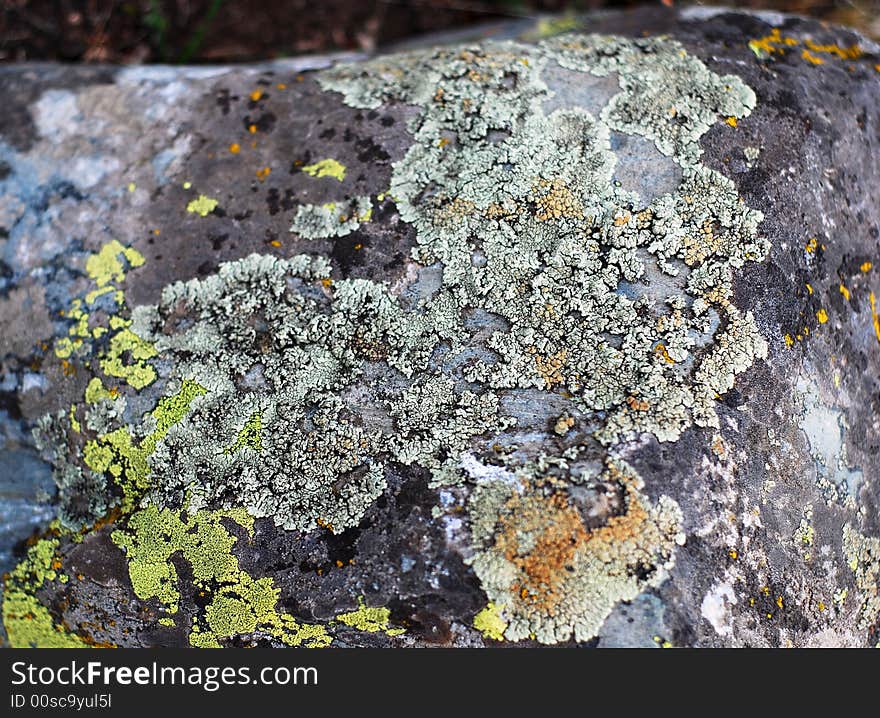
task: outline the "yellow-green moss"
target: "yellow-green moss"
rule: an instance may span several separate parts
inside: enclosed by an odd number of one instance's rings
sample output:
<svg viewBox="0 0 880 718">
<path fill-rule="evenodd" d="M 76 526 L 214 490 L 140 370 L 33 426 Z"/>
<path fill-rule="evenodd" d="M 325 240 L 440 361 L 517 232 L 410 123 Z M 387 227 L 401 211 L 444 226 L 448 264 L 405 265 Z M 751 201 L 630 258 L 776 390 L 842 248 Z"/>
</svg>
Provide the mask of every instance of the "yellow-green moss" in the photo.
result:
<svg viewBox="0 0 880 718">
<path fill-rule="evenodd" d="M 161 399 L 151 415 L 155 422 L 155 429 L 137 445 L 132 442 L 132 437 L 128 430 L 121 428 L 87 442 L 83 452 L 84 461 L 92 469 L 100 473 L 109 472 L 123 493 L 122 510 L 126 512 L 132 509 L 136 501 L 149 486 L 150 469 L 148 459 L 155 449 L 158 442 L 166 436 L 169 429 L 186 415 L 193 400 L 198 396 L 206 394 L 207 390 L 196 382 L 184 380 L 178 393 Z"/>
<path fill-rule="evenodd" d="M 128 329 L 123 329 L 110 338 L 110 343 L 106 356 L 100 360 L 100 365 L 105 374 L 122 379 L 138 391 L 156 380 L 156 373 L 154 368 L 145 361 L 156 356 L 157 352 L 153 345 L 138 336 Z M 123 356 L 128 353 L 133 361 L 129 364 L 123 363 Z"/>
</svg>

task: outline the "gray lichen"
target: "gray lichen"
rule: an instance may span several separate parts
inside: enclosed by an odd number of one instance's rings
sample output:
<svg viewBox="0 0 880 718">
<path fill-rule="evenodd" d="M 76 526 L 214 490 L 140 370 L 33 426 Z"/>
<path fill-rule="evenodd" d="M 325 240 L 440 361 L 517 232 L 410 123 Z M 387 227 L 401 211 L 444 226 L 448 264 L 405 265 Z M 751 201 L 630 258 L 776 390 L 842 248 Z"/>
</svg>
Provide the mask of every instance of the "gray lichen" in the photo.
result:
<svg viewBox="0 0 880 718">
<path fill-rule="evenodd" d="M 713 427 L 717 422 L 712 405 L 717 389 L 767 351 L 752 319 L 729 307 L 731 272 L 746 261 L 761 261 L 769 245 L 756 235 L 761 214 L 743 205 L 730 180 L 700 164 L 699 139 L 719 117 L 745 117 L 754 105 L 754 93 L 736 77 L 716 75 L 671 40 L 637 40 L 574 35 L 554 38 L 534 47 L 512 43 L 436 50 L 378 60 L 368 66 L 340 66 L 320 74 L 323 87 L 342 92 L 350 105 L 367 108 L 394 101 L 417 105 L 423 112 L 409 126 L 416 139 L 404 159 L 396 164 L 390 190 L 402 217 L 417 228 L 416 260 L 422 263 L 443 262 L 443 284 L 463 307 L 475 307 L 504 318 L 511 326 L 488 339 L 497 361 L 471 363 L 465 376 L 495 388 L 530 387 L 569 392 L 581 410 L 608 411 L 609 419 L 599 437 L 609 444 L 634 433 L 652 432 L 662 440 L 675 440 L 690 423 Z M 610 130 L 645 136 L 685 169 L 678 190 L 639 208 L 638 197 L 617 187 L 612 179 L 617 159 L 610 145 Z M 596 117 L 582 108 L 560 108 L 546 116 L 541 106 L 551 93 L 542 79 L 542 70 L 554 61 L 569 69 L 601 75 L 615 74 L 622 89 Z M 642 280 L 651 261 L 668 276 L 687 275 L 669 313 L 657 306 L 649 285 L 629 297 L 622 287 Z M 719 351 L 695 370 L 687 352 L 708 329 L 710 310 L 722 310 L 729 320 L 714 337 L 701 338 Z"/>
</svg>

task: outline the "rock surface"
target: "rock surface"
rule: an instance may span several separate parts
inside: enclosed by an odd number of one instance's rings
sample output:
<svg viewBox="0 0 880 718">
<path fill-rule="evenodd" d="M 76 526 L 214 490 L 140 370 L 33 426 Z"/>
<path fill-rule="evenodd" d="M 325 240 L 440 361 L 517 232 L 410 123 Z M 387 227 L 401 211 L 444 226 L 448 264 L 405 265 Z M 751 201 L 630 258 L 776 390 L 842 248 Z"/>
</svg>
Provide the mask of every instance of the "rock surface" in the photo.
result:
<svg viewBox="0 0 880 718">
<path fill-rule="evenodd" d="M 0 87 L 8 111 L 0 135 L 0 470 L 5 560 L 4 624 L 11 646 L 342 645 L 873 646 L 880 628 L 880 324 L 876 299 L 880 258 L 880 52 L 855 34 L 782 15 L 647 10 L 591 16 L 579 28 L 555 21 L 505 26 L 446 46 L 366 59 L 315 59 L 244 68 L 2 68 Z"/>
</svg>

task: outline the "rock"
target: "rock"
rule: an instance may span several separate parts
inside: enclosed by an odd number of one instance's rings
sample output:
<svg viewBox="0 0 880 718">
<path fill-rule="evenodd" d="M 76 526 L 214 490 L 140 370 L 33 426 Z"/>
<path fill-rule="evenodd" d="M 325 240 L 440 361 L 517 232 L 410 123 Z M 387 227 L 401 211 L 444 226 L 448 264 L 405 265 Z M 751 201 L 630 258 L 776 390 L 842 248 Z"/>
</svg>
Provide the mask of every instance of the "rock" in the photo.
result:
<svg viewBox="0 0 880 718">
<path fill-rule="evenodd" d="M 0 147 L 0 289 L 3 504 L 8 520 L 6 551 L 46 515 L 33 489 L 53 471 L 58 518 L 16 548 L 17 564 L 5 578 L 4 623 L 11 645 L 227 646 L 246 645 L 366 646 L 547 644 L 700 646 L 873 645 L 878 641 L 880 554 L 880 324 L 877 307 L 880 55 L 876 46 L 848 31 L 789 17 L 700 10 L 591 15 L 580 28 L 549 23 L 495 27 L 495 35 L 373 58 L 320 58 L 241 68 L 2 68 L 0 82 L 8 110 Z"/>
</svg>

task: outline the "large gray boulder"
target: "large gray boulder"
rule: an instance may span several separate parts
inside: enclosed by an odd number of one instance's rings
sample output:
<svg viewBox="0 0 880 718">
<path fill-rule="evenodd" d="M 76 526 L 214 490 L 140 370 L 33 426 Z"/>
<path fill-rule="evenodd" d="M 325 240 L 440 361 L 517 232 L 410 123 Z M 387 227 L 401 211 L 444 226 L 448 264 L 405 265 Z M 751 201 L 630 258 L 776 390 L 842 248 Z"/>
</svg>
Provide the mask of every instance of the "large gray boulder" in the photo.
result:
<svg viewBox="0 0 880 718">
<path fill-rule="evenodd" d="M 0 131 L 0 360 L 0 477 L 2 488 L 5 631 L 12 646 L 340 645 L 866 646 L 878 643 L 880 555 L 879 294 L 880 55 L 876 46 L 848 31 L 786 16 L 649 10 L 591 16 L 580 23 L 499 26 L 475 38 L 373 58 L 320 58 L 241 68 L 113 68 L 5 67 L 0 72 L 6 119 Z"/>
</svg>

